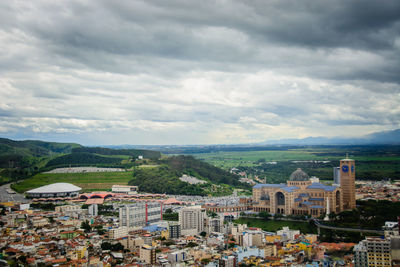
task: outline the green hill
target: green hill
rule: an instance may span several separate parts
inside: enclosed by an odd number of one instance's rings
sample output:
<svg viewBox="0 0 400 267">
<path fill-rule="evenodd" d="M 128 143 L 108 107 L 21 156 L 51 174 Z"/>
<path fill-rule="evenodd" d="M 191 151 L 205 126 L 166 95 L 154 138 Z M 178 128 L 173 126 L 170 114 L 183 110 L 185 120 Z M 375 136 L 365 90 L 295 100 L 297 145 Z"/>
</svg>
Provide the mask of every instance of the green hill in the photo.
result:
<svg viewBox="0 0 400 267">
<path fill-rule="evenodd" d="M 11 181 L 21 180 L 32 176 L 43 171 L 47 171 L 58 167 L 81 166 L 113 167 L 130 168 L 136 164 L 136 160 L 140 155 L 146 160 L 156 160 L 161 157 L 161 153 L 156 151 L 129 149 L 113 149 L 97 147 L 84 147 L 79 144 L 73 143 L 63 143 L 39 141 L 35 140 L 16 141 L 4 138 L 0 138 L 0 184 Z"/>
<path fill-rule="evenodd" d="M 105 157 L 100 155 L 89 153 L 80 152 L 78 153 L 73 153 L 64 155 L 50 160 L 46 165 L 46 167 L 51 169 L 57 167 L 80 166 L 87 166 L 93 165 L 100 166 L 100 165 L 109 167 L 114 166 L 122 166 L 121 161 L 122 163 L 123 158 L 117 157 Z"/>
<path fill-rule="evenodd" d="M 38 141 L 34 140 L 16 141 L 4 138 L 0 138 L 0 184 L 9 181 L 27 178 L 39 171 L 39 169 L 45 165 L 49 159 L 66 153 L 70 153 L 73 148 L 80 147 L 80 144 L 70 143 L 62 143 Z"/>
<path fill-rule="evenodd" d="M 208 194 L 217 195 L 225 195 L 232 192 L 233 187 L 249 188 L 249 187 L 239 182 L 239 178 L 235 175 L 204 162 L 196 159 L 191 156 L 184 156 L 173 156 L 159 161 L 160 166 L 153 168 L 138 168 L 134 169 L 133 178 L 129 183 L 131 185 L 137 185 L 141 191 L 156 193 L 180 194 L 195 195 L 204 195 Z M 207 183 L 194 185 L 184 182 L 178 179 L 184 174 L 194 176 L 199 179 L 207 181 Z"/>
<path fill-rule="evenodd" d="M 81 145 L 73 143 L 64 143 L 48 142 L 32 140 L 16 141 L 4 138 L 0 138 L 0 156 L 13 155 L 18 155 L 24 157 L 38 157 L 49 156 L 56 153 L 70 153 L 73 148 L 81 147 Z M 0 167 L 8 164 L 0 161 Z"/>
<path fill-rule="evenodd" d="M 73 153 L 93 153 L 103 155 L 124 155 L 131 156 L 136 158 L 139 156 L 143 156 L 143 158 L 152 159 L 158 159 L 161 157 L 161 153 L 159 151 L 155 151 L 138 149 L 114 149 L 99 147 L 77 147 L 72 150 Z"/>
</svg>

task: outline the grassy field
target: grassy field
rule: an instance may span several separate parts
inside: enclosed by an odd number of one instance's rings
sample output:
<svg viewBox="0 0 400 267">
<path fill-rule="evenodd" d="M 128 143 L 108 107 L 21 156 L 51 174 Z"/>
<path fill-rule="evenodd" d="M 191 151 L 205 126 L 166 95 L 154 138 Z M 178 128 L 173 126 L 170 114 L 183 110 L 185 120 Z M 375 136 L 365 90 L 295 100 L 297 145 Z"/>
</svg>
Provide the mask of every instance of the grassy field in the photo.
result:
<svg viewBox="0 0 400 267">
<path fill-rule="evenodd" d="M 1 174 L 3 170 L 4 169 L 0 168 L 0 184 L 2 184 L 6 183 L 10 181 L 10 178 L 2 176 Z"/>
<path fill-rule="evenodd" d="M 266 178 L 268 182 L 283 182 L 287 180 L 292 172 L 298 168 L 302 168 L 311 176 L 316 176 L 326 180 L 333 179 L 333 172 L 332 168 L 339 165 L 339 160 L 345 158 L 347 152 L 350 158 L 356 160 L 356 179 L 370 179 L 379 180 L 387 178 L 396 179 L 400 179 L 400 147 L 318 147 L 291 149 L 256 151 L 224 151 L 208 153 L 200 153 L 192 154 L 193 156 L 223 169 L 228 170 L 234 167 L 239 168 L 244 171 L 251 177 L 256 175 L 262 179 Z M 265 164 L 272 161 L 278 163 L 275 165 Z M 322 163 L 322 161 L 330 161 L 326 163 Z"/>
<path fill-rule="evenodd" d="M 273 161 L 281 161 L 304 160 L 325 160 L 325 157 L 317 156 L 306 150 L 289 150 L 287 151 L 250 151 L 230 152 L 226 152 L 204 153 L 194 155 L 196 158 L 204 160 L 218 167 L 225 169 L 229 169 L 233 167 L 242 166 L 256 166 L 258 165 L 257 161 L 264 158 L 266 162 Z"/>
<path fill-rule="evenodd" d="M 287 221 L 271 220 L 267 220 L 252 218 L 240 218 L 234 221 L 235 223 L 246 224 L 250 227 L 256 227 L 261 228 L 266 231 L 273 232 L 275 232 L 282 229 L 282 227 L 287 226 L 291 229 L 298 230 L 300 230 L 302 234 L 303 233 L 312 233 L 316 234 L 317 232 L 317 228 L 313 226 L 306 222 L 297 222 Z"/>
<path fill-rule="evenodd" d="M 38 174 L 31 178 L 25 180 L 21 182 L 14 184 L 13 189 L 21 193 L 34 188 L 53 183 L 64 182 L 71 183 L 84 189 L 99 190 L 104 190 L 111 189 L 112 184 L 119 184 L 126 185 L 132 178 L 132 172 L 100 172 L 96 173 L 42 173 Z"/>
</svg>

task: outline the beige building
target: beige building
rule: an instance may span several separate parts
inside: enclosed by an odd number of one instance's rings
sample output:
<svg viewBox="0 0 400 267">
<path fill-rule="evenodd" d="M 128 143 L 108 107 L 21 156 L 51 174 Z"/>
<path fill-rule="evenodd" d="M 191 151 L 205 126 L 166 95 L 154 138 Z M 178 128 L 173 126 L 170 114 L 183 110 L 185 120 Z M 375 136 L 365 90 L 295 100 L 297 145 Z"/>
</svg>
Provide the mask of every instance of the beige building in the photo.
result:
<svg viewBox="0 0 400 267">
<path fill-rule="evenodd" d="M 140 249 L 140 260 L 141 260 L 149 264 L 154 265 L 156 262 L 156 253 L 154 248 L 150 246 L 146 245 L 142 245 Z"/>
<path fill-rule="evenodd" d="M 134 251 L 145 244 L 143 238 L 130 236 L 125 237 L 127 238 L 121 238 L 117 241 L 120 243 L 125 247 L 123 248 L 130 250 L 130 251 Z"/>
<path fill-rule="evenodd" d="M 112 188 L 112 192 L 115 193 L 132 194 L 137 194 L 138 192 L 138 186 L 120 185 L 113 185 Z"/>
<path fill-rule="evenodd" d="M 49 222 L 47 218 L 41 217 L 36 217 L 32 218 L 31 222 L 33 227 L 42 227 L 48 224 L 49 224 Z"/>
<path fill-rule="evenodd" d="M 266 244 L 264 248 L 264 256 L 267 257 L 273 257 L 277 256 L 277 248 L 275 244 L 271 243 L 272 244 Z"/>
<path fill-rule="evenodd" d="M 355 208 L 355 165 L 354 160 L 348 159 L 344 159 L 340 161 L 340 186 L 336 185 L 326 185 L 322 183 L 316 178 L 311 178 L 303 171 L 299 169 L 292 173 L 286 184 L 258 184 L 253 187 L 253 210 L 258 212 L 263 211 L 274 214 L 297 215 L 310 215 L 314 217 L 318 217 L 326 213 L 337 213 L 346 209 L 351 209 Z"/>
<path fill-rule="evenodd" d="M 200 206 L 188 206 L 190 207 L 186 207 L 179 210 L 179 223 L 181 226 L 181 234 L 184 235 L 196 235 L 205 230 L 205 222 L 206 214 L 205 209 Z"/>
<path fill-rule="evenodd" d="M 109 238 L 112 239 L 116 239 L 127 236 L 128 234 L 128 227 L 120 227 L 118 228 L 110 229 L 109 232 Z"/>
</svg>

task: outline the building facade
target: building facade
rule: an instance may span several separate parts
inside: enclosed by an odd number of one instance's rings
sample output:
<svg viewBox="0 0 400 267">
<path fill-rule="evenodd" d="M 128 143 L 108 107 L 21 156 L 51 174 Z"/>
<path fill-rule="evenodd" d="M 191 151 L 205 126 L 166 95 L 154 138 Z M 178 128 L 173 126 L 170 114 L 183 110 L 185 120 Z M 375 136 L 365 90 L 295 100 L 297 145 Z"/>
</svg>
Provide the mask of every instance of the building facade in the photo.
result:
<svg viewBox="0 0 400 267">
<path fill-rule="evenodd" d="M 354 160 L 348 159 L 344 159 L 340 161 L 340 185 L 327 185 L 320 183 L 318 178 L 311 178 L 303 171 L 299 169 L 292 173 L 286 184 L 258 184 L 253 187 L 253 210 L 258 212 L 263 211 L 274 214 L 297 215 L 310 215 L 314 217 L 318 217 L 326 213 L 337 213 L 347 209 L 351 209 L 355 208 L 355 165 Z"/>
<path fill-rule="evenodd" d="M 170 224 L 169 227 L 169 238 L 179 238 L 181 235 L 181 227 L 180 225 L 175 223 L 176 224 Z"/>
<path fill-rule="evenodd" d="M 77 197 L 82 189 L 81 188 L 69 183 L 54 183 L 52 184 L 46 185 L 41 187 L 30 190 L 26 192 L 25 193 L 27 198 L 50 198 L 63 197 L 61 198 L 68 197 Z"/>
<path fill-rule="evenodd" d="M 119 209 L 119 215 L 120 227 L 127 227 L 131 229 L 138 229 L 152 223 L 154 223 L 162 220 L 162 205 L 158 202 L 148 202 L 146 203 L 138 203 L 131 205 L 126 205 Z"/>
<path fill-rule="evenodd" d="M 112 192 L 115 193 L 132 194 L 137 194 L 138 192 L 138 186 L 120 185 L 113 185 L 112 188 Z"/>
<path fill-rule="evenodd" d="M 334 183 L 336 185 L 340 185 L 340 167 L 333 167 L 333 171 Z"/>
<path fill-rule="evenodd" d="M 193 206 L 189 207 L 186 207 L 179 210 L 179 223 L 181 226 L 181 231 L 182 235 L 194 235 L 198 234 L 203 231 L 204 231 L 204 222 L 206 217 L 206 213 L 205 209 L 200 206 Z"/>
<path fill-rule="evenodd" d="M 112 239 L 117 239 L 123 237 L 128 236 L 128 227 L 120 227 L 118 228 L 110 229 L 109 232 L 109 238 Z"/>
<path fill-rule="evenodd" d="M 366 239 L 361 241 L 359 244 L 354 247 L 354 262 L 356 267 L 362 267 L 366 266 L 377 267 L 392 266 L 391 247 L 391 243 L 390 238 L 372 237 L 367 237 Z"/>
<path fill-rule="evenodd" d="M 355 192 L 355 161 L 350 159 L 342 159 L 344 160 L 340 160 L 340 187 L 342 191 L 343 199 L 343 209 L 347 210 L 348 209 L 353 209 L 356 207 Z"/>
<path fill-rule="evenodd" d="M 155 248 L 147 245 L 144 245 L 140 247 L 140 259 L 148 264 L 153 265 L 156 263 L 156 253 Z"/>
</svg>

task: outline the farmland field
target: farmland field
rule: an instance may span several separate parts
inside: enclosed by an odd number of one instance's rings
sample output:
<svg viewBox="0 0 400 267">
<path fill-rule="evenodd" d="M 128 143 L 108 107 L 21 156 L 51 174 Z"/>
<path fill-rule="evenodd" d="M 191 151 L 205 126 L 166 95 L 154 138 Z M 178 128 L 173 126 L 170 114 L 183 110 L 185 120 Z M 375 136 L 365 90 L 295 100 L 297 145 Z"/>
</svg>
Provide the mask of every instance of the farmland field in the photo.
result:
<svg viewBox="0 0 400 267">
<path fill-rule="evenodd" d="M 34 176 L 33 177 L 20 182 L 13 185 L 13 189 L 21 193 L 34 188 L 53 183 L 65 182 L 73 184 L 80 187 L 85 190 L 91 189 L 96 190 L 109 190 L 113 184 L 119 184 L 126 185 L 132 178 L 132 172 L 97 172 L 95 173 L 41 173 Z"/>
<path fill-rule="evenodd" d="M 282 149 L 276 148 L 269 150 L 262 151 L 258 149 L 253 151 L 249 148 L 245 151 L 222 151 L 207 153 L 190 153 L 195 157 L 226 170 L 237 168 L 241 171 L 245 171 L 249 177 L 259 176 L 258 177 L 272 183 L 283 182 L 287 180 L 292 172 L 299 168 L 301 168 L 311 176 L 316 176 L 325 180 L 333 180 L 333 167 L 339 166 L 339 160 L 345 158 L 348 152 L 350 158 L 356 160 L 356 178 L 378 180 L 390 178 L 391 179 L 400 179 L 400 146 L 344 146 L 346 147 L 334 146 L 325 147 L 319 146 L 313 147 L 292 148 L 288 149 L 283 147 Z"/>
</svg>

